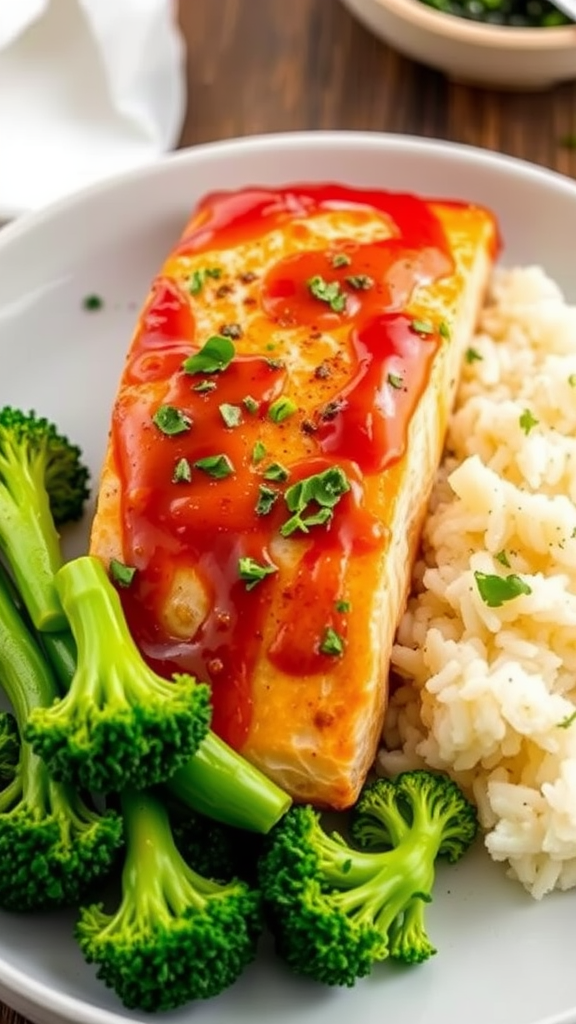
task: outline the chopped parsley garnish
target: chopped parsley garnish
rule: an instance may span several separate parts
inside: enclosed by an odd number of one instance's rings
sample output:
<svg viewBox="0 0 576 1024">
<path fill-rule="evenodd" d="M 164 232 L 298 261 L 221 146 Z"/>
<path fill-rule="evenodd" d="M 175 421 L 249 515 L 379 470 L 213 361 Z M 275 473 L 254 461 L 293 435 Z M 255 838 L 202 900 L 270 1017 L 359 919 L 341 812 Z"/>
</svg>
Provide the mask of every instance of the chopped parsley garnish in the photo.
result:
<svg viewBox="0 0 576 1024">
<path fill-rule="evenodd" d="M 351 603 L 345 600 L 339 600 L 335 602 L 335 607 L 336 611 L 343 614 L 350 612 L 351 608 Z"/>
<path fill-rule="evenodd" d="M 390 372 L 387 376 L 387 382 L 395 389 L 400 389 L 403 387 L 404 381 L 402 376 Z"/>
<path fill-rule="evenodd" d="M 169 436 L 177 435 L 187 431 L 192 427 L 192 419 L 175 406 L 169 405 L 160 406 L 152 418 L 155 425 L 165 434 Z"/>
<path fill-rule="evenodd" d="M 351 262 L 351 258 L 348 254 L 344 253 L 335 253 L 330 258 L 330 262 L 333 268 L 337 269 L 345 266 L 349 266 Z"/>
<path fill-rule="evenodd" d="M 490 607 L 500 607 L 505 603 L 523 595 L 528 595 L 532 593 L 531 587 L 519 576 L 515 574 L 510 574 L 505 577 L 476 571 L 474 575 L 480 595 L 485 604 Z"/>
<path fill-rule="evenodd" d="M 280 423 L 295 413 L 297 409 L 296 405 L 290 398 L 284 397 L 280 397 L 270 405 L 268 412 L 269 418 L 276 423 Z"/>
<path fill-rule="evenodd" d="M 175 465 L 172 478 L 172 482 L 177 483 L 186 482 L 190 482 L 192 477 L 191 468 L 188 459 L 184 458 L 180 458 Z"/>
<path fill-rule="evenodd" d="M 237 323 L 223 324 L 220 328 L 219 335 L 227 337 L 237 340 L 243 337 L 243 332 L 242 327 Z"/>
<path fill-rule="evenodd" d="M 208 456 L 200 459 L 194 462 L 194 467 L 199 469 L 216 479 L 221 479 L 229 476 L 234 473 L 234 468 L 228 456 L 224 454 L 217 454 L 219 455 Z"/>
<path fill-rule="evenodd" d="M 563 719 L 556 724 L 558 728 L 566 729 L 570 727 L 576 720 L 576 710 L 568 715 Z"/>
<path fill-rule="evenodd" d="M 251 414 L 256 414 L 258 411 L 260 403 L 251 396 L 247 395 L 242 401 L 245 408 Z"/>
<path fill-rule="evenodd" d="M 289 476 L 289 471 L 281 464 L 277 462 L 272 463 L 264 470 L 263 475 L 265 479 L 277 482 L 283 482 L 287 480 Z"/>
<path fill-rule="evenodd" d="M 339 281 L 328 282 L 320 275 L 316 275 L 308 280 L 307 284 L 312 295 L 319 300 L 327 303 L 334 312 L 339 313 L 344 312 L 346 305 L 346 296 L 342 291 Z"/>
<path fill-rule="evenodd" d="M 225 370 L 233 359 L 235 352 L 234 345 L 229 338 L 219 335 L 215 335 L 210 337 L 199 351 L 186 359 L 182 365 L 184 372 L 188 374 L 205 373 L 216 373 Z"/>
<path fill-rule="evenodd" d="M 116 559 L 111 559 L 109 565 L 110 573 L 112 580 L 122 587 L 128 588 L 131 584 L 137 571 L 135 567 L 127 565 Z"/>
<path fill-rule="evenodd" d="M 572 373 L 574 374 L 570 374 L 568 378 L 568 382 L 571 387 L 575 387 L 576 385 L 576 373 Z"/>
<path fill-rule="evenodd" d="M 441 321 L 439 325 L 438 331 L 440 336 L 445 340 L 450 340 L 451 336 L 450 326 L 445 321 Z"/>
<path fill-rule="evenodd" d="M 527 436 L 530 432 L 539 422 L 533 415 L 529 409 L 525 409 L 519 417 L 519 425 Z"/>
<path fill-rule="evenodd" d="M 482 361 L 483 357 L 475 348 L 469 347 L 466 351 L 465 356 L 465 360 L 467 364 L 471 364 L 477 361 Z"/>
<path fill-rule="evenodd" d="M 358 275 L 353 275 L 345 277 L 346 283 L 356 290 L 370 290 L 374 285 L 374 279 L 367 275 L 362 274 Z"/>
<path fill-rule="evenodd" d="M 209 268 L 200 268 L 194 271 L 187 280 L 186 284 L 189 292 L 193 295 L 197 295 L 201 292 L 207 278 L 218 280 L 222 274 L 221 268 L 215 267 Z"/>
<path fill-rule="evenodd" d="M 430 335 L 434 333 L 434 325 L 429 321 L 414 319 L 410 325 L 412 330 L 416 333 L 423 335 Z"/>
<path fill-rule="evenodd" d="M 215 390 L 217 386 L 215 381 L 208 380 L 204 380 L 192 386 L 192 390 L 198 393 L 208 393 Z"/>
<path fill-rule="evenodd" d="M 330 656 L 340 657 L 344 652 L 344 639 L 331 627 L 327 627 L 319 646 L 320 652 Z"/>
<path fill-rule="evenodd" d="M 278 568 L 273 565 L 260 563 L 250 557 L 240 557 L 238 564 L 238 570 L 240 579 L 246 582 L 246 590 L 251 590 L 267 576 L 277 572 Z"/>
<path fill-rule="evenodd" d="M 256 513 L 259 515 L 268 515 L 279 497 L 279 492 L 265 485 L 260 485 L 259 490 L 259 496 L 256 508 Z"/>
<path fill-rule="evenodd" d="M 511 566 L 506 553 L 505 550 L 502 550 L 494 556 L 497 561 L 504 566 L 508 568 Z"/>
<path fill-rule="evenodd" d="M 222 403 L 218 408 L 226 426 L 230 428 L 238 427 L 242 421 L 242 411 L 240 406 L 227 403 Z"/>
<path fill-rule="evenodd" d="M 267 452 L 265 445 L 259 440 L 255 442 L 252 452 L 252 459 L 254 463 L 258 463 L 266 456 Z"/>
<path fill-rule="evenodd" d="M 298 530 L 307 534 L 311 526 L 327 524 L 332 519 L 333 509 L 344 493 L 350 490 L 348 478 L 340 467 L 336 466 L 299 481 L 287 489 L 284 495 L 287 507 L 293 514 L 280 528 L 281 535 L 287 537 Z M 313 503 L 320 507 L 316 512 L 310 511 L 309 506 Z"/>
<path fill-rule="evenodd" d="M 101 310 L 104 305 L 103 299 L 99 295 L 91 294 L 85 297 L 83 301 L 83 307 L 86 311 L 93 312 Z"/>
</svg>

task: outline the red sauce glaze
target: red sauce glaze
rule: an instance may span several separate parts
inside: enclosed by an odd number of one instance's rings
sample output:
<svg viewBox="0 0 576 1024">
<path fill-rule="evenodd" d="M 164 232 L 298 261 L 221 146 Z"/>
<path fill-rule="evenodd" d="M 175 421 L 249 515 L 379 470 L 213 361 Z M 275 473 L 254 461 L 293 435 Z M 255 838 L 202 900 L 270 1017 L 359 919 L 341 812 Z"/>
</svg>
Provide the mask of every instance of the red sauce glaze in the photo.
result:
<svg viewBox="0 0 576 1024">
<path fill-rule="evenodd" d="M 350 379 L 328 407 L 318 407 L 314 419 L 314 458 L 290 467 L 289 484 L 263 480 L 268 458 L 256 463 L 252 454 L 271 403 L 283 393 L 287 370 L 271 366 L 265 357 L 235 357 L 226 369 L 213 377 L 218 389 L 201 395 L 191 388 L 199 379 L 181 371 L 182 359 L 198 350 L 206 339 L 197 337 L 190 297 L 169 280 L 158 279 L 145 312 L 125 372 L 126 383 L 165 381 L 160 400 L 153 390 L 124 392 L 115 410 L 113 429 L 114 454 L 122 486 L 125 559 L 138 570 L 132 585 L 121 593 L 132 633 L 148 661 L 163 674 L 185 670 L 212 681 L 215 731 L 234 746 L 241 748 L 250 727 L 252 711 L 251 678 L 262 647 L 263 628 L 273 575 L 249 590 L 239 577 L 238 562 L 244 556 L 269 565 L 273 538 L 290 515 L 283 494 L 288 485 L 335 465 L 345 472 L 351 488 L 336 504 L 330 524 L 311 527 L 303 555 L 290 585 L 283 590 L 280 630 L 266 655 L 275 666 L 296 677 L 329 670 L 334 658 L 320 650 L 328 626 L 346 639 L 345 582 L 348 559 L 386 543 L 385 530 L 364 507 L 363 477 L 380 471 L 403 454 L 409 422 L 426 382 L 440 339 L 437 324 L 431 333 L 418 332 L 404 311 L 415 287 L 451 274 L 453 266 L 442 228 L 428 204 L 411 196 L 325 185 L 308 186 L 217 194 L 206 198 L 176 254 L 189 255 L 227 247 L 255 238 L 282 224 L 322 210 L 373 208 L 390 220 L 392 237 L 378 243 L 347 242 L 320 252 L 305 251 L 275 263 L 260 286 L 259 305 L 275 326 L 307 325 L 319 330 L 345 327 L 352 364 Z M 209 596 L 208 611 L 188 641 L 167 636 L 160 614 L 178 566 L 193 566 Z M 228 456 L 234 474 L 217 480 L 192 467 L 192 481 L 172 483 L 174 467 L 181 458 L 193 462 L 214 453 Z M 189 431 L 166 437 L 151 420 L 159 404 L 173 404 L 192 420 Z M 247 394 L 260 403 L 256 413 L 242 409 L 242 422 L 236 429 L 225 427 L 218 405 L 240 405 Z M 312 294 L 309 281 L 317 276 L 346 298 L 331 304 Z M 255 514 L 261 484 L 277 489 L 280 496 L 268 515 Z M 289 454 L 289 439 L 302 426 L 297 415 L 276 426 Z"/>
</svg>

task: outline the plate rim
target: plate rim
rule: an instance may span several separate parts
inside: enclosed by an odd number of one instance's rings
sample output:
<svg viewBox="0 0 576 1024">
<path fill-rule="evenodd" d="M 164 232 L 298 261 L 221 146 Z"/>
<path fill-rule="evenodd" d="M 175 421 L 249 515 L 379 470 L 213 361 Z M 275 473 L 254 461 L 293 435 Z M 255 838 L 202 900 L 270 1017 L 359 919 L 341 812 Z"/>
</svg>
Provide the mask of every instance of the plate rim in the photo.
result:
<svg viewBox="0 0 576 1024">
<path fill-rule="evenodd" d="M 235 154 L 255 152 L 264 157 L 267 152 L 308 146 L 311 156 L 325 149 L 347 143 L 366 151 L 401 151 L 409 157 L 453 156 L 467 164 L 505 171 L 537 185 L 552 186 L 576 203 L 576 181 L 560 172 L 525 159 L 465 143 L 401 133 L 347 130 L 300 130 L 284 132 L 273 132 L 213 141 L 171 152 L 140 166 L 114 175 L 87 186 L 40 209 L 26 212 L 4 226 L 0 232 L 0 254 L 15 243 L 90 203 L 130 188 L 131 184 L 146 179 L 159 180 L 174 167 L 199 164 L 206 160 L 225 159 Z M 25 1009 L 16 1011 L 37 1018 L 39 1010 L 49 1011 L 51 1019 L 73 1024 L 125 1024 L 131 1017 L 58 990 L 0 957 L 0 998 L 12 1007 L 11 996 Z M 576 1024 L 576 1001 L 572 1008 L 542 1019 L 535 1024 Z"/>
</svg>

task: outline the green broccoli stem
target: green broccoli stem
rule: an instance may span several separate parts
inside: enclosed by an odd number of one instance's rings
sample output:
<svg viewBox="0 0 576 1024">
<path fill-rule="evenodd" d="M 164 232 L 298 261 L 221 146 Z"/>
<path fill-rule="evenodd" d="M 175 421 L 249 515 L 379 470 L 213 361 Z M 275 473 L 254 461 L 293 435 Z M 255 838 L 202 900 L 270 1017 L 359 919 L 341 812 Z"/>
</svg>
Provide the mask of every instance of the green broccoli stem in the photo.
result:
<svg viewBox="0 0 576 1024">
<path fill-rule="evenodd" d="M 2 685 L 13 707 L 15 717 L 21 735 L 31 710 L 36 707 L 45 707 L 51 704 L 58 695 L 56 683 L 52 672 L 39 647 L 27 629 L 12 599 L 10 591 L 6 585 L 4 578 L 0 575 L 0 678 Z"/>
<path fill-rule="evenodd" d="M 76 670 L 76 648 L 73 637 L 68 628 L 58 632 L 41 632 L 35 628 L 27 609 L 15 584 L 0 562 L 0 579 L 22 617 L 24 623 L 30 631 L 34 633 L 37 641 L 46 654 L 62 690 L 65 692 L 70 686 Z"/>
<path fill-rule="evenodd" d="M 77 664 L 77 651 L 73 636 L 69 630 L 59 632 L 38 634 L 38 638 L 44 650 L 63 693 L 67 692 L 75 675 Z"/>
<path fill-rule="evenodd" d="M 192 809 L 227 824 L 250 831 L 267 834 L 292 804 L 290 796 L 210 731 L 187 765 L 177 771 L 168 784 L 175 796 Z M 79 654 L 96 665 L 100 663 L 125 663 L 128 657 L 142 659 L 127 625 L 119 597 L 100 560 L 91 556 L 82 556 L 65 564 L 57 574 L 56 583 L 63 606 L 74 625 L 74 635 Z M 102 625 L 105 621 L 106 629 L 104 634 Z"/>
<path fill-rule="evenodd" d="M 44 484 L 44 469 L 42 460 L 23 465 L 21 460 L 9 453 L 0 460 L 1 477 L 7 482 L 4 486 L 0 485 L 0 544 L 18 587 L 20 594 L 36 628 L 42 631 L 57 631 L 66 628 L 66 621 L 55 586 L 54 577 L 62 563 L 60 540 L 51 512 L 49 497 Z"/>
<path fill-rule="evenodd" d="M 171 793 L 191 809 L 225 824 L 249 831 L 265 834 L 281 819 L 292 803 L 290 796 L 217 736 L 213 731 L 209 732 L 192 759 L 182 768 L 177 771 L 166 784 Z"/>
<path fill-rule="evenodd" d="M 190 908 L 191 900 L 199 911 L 203 909 L 206 896 L 221 891 L 221 886 L 196 874 L 185 862 L 176 845 L 167 811 L 160 801 L 148 790 L 133 790 L 128 788 L 120 796 L 127 852 L 123 875 L 124 900 L 129 895 L 130 904 L 140 909 L 145 918 L 148 912 L 155 918 L 164 911 L 170 916 L 178 916 Z M 191 878 L 194 884 L 193 888 L 189 883 Z"/>
</svg>

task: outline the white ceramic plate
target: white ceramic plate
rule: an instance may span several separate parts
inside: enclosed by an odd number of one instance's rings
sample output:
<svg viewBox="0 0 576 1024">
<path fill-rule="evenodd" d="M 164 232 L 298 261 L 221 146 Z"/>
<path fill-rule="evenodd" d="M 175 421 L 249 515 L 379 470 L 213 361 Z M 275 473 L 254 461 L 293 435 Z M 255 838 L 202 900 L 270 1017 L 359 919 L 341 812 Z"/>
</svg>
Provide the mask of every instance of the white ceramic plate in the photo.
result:
<svg viewBox="0 0 576 1024">
<path fill-rule="evenodd" d="M 576 184 L 516 161 L 465 148 L 395 136 L 320 133 L 273 136 L 204 147 L 169 158 L 151 168 L 100 186 L 0 232 L 0 402 L 33 407 L 53 418 L 83 446 L 95 473 L 103 454 L 111 403 L 139 304 L 156 269 L 178 234 L 195 200 L 207 191 L 241 185 L 336 179 L 352 184 L 414 191 L 436 197 L 462 198 L 490 205 L 500 217 L 507 263 L 542 263 L 576 301 L 573 247 L 576 234 Z M 164 1024 L 347 1024 L 351 1020 L 371 1024 L 576 1024 L 575 922 L 576 892 L 553 895 L 537 905 L 479 847 L 458 866 L 441 871 L 427 921 L 440 954 L 421 967 L 403 969 L 385 964 L 352 990 L 330 990 L 291 978 L 267 948 L 232 990 L 211 1002 L 161 1016 Z M 73 913 L 40 916 L 0 915 L 0 997 L 39 1024 L 123 1024 L 126 1020 L 151 1021 L 149 1016 L 127 1013 L 85 965 L 71 937 Z M 85 312 L 81 301 L 90 292 L 104 297 L 102 311 Z M 70 542 L 70 552 L 83 550 L 82 530 Z"/>
</svg>

